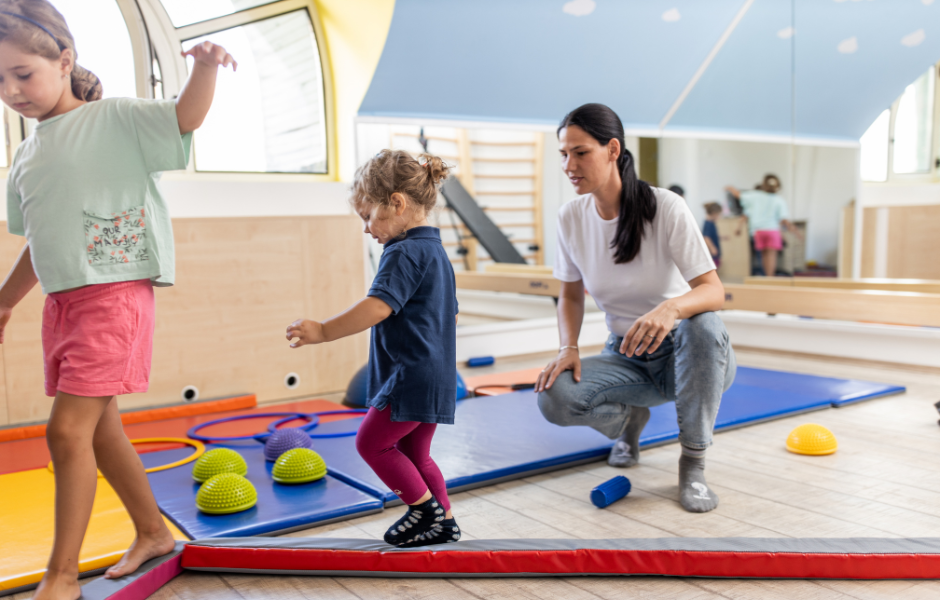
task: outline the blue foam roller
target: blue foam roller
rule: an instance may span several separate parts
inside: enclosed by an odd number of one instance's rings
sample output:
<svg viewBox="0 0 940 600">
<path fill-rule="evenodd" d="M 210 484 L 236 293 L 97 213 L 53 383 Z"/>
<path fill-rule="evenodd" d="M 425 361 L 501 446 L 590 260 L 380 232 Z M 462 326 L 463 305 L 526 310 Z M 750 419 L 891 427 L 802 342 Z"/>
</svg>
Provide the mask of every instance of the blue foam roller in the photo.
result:
<svg viewBox="0 0 940 600">
<path fill-rule="evenodd" d="M 616 501 L 626 496 L 631 491 L 631 483 L 625 476 L 617 476 L 594 488 L 591 492 L 590 498 L 593 504 L 599 508 L 604 508 Z"/>
<path fill-rule="evenodd" d="M 484 356 L 480 357 L 473 357 L 467 360 L 467 365 L 470 367 L 479 367 L 492 365 L 495 361 L 494 357 L 490 356 Z"/>
</svg>

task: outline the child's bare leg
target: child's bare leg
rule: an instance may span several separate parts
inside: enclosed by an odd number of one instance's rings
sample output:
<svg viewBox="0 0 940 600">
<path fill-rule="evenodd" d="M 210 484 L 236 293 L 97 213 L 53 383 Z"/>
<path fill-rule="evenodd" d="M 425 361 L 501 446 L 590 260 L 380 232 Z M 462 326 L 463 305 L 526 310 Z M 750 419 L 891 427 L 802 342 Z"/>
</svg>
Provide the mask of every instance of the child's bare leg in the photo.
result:
<svg viewBox="0 0 940 600">
<path fill-rule="evenodd" d="M 47 442 L 55 468 L 55 526 L 53 547 L 46 573 L 34 596 L 34 600 L 79 598 L 81 594 L 78 582 L 79 569 L 78 562 L 80 550 L 91 514 L 97 485 L 96 463 L 93 448 L 93 440 L 95 429 L 101 415 L 111 397 L 79 397 L 59 392 L 55 399 L 47 427 Z"/>
<path fill-rule="evenodd" d="M 105 578 L 116 578 L 133 572 L 145 561 L 173 550 L 175 542 L 160 513 L 147 479 L 142 462 L 124 432 L 117 406 L 116 399 L 112 399 L 103 412 L 94 434 L 93 444 L 98 467 L 116 492 L 133 520 L 137 537 L 123 558 L 106 572 Z"/>
<path fill-rule="evenodd" d="M 765 276 L 772 277 L 776 276 L 777 250 L 771 249 L 766 249 L 762 251 L 762 260 L 765 273 Z"/>
</svg>

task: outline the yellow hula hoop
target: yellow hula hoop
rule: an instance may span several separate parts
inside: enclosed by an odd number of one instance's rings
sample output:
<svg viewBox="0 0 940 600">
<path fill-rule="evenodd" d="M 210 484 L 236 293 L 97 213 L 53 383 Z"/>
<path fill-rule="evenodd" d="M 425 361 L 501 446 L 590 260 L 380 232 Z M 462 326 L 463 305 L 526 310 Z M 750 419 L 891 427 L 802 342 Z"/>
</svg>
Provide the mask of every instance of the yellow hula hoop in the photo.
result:
<svg viewBox="0 0 940 600">
<path fill-rule="evenodd" d="M 185 438 L 157 437 L 159 438 L 146 438 L 130 440 L 130 444 L 159 443 L 177 443 L 187 445 L 194 448 L 194 452 L 186 458 L 168 464 L 150 468 L 145 470 L 145 473 L 152 473 L 166 470 L 178 467 L 194 461 L 204 454 L 205 450 L 205 445 L 201 442 Z M 51 461 L 47 465 L 48 470 L 54 473 L 54 467 Z M 98 477 L 104 477 L 99 470 Z"/>
</svg>

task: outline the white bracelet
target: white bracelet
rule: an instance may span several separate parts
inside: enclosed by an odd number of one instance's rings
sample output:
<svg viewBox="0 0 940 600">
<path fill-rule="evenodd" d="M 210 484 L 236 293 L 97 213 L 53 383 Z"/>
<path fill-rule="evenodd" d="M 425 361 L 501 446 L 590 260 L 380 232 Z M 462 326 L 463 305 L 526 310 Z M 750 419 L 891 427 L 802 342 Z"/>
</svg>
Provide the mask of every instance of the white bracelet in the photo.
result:
<svg viewBox="0 0 940 600">
<path fill-rule="evenodd" d="M 574 345 L 567 345 L 569 346 L 564 346 L 560 347 L 559 351 L 561 351 L 567 349 L 578 349 L 578 346 Z"/>
</svg>

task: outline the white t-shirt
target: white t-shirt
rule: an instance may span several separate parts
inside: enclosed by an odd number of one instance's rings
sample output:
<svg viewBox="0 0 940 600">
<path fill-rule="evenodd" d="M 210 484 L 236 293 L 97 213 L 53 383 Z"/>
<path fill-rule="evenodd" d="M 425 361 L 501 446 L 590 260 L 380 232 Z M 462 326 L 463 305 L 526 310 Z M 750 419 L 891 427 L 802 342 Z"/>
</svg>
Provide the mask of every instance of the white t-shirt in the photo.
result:
<svg viewBox="0 0 940 600">
<path fill-rule="evenodd" d="M 607 325 L 612 333 L 622 337 L 639 317 L 649 312 L 665 300 L 683 295 L 691 289 L 687 282 L 716 268 L 694 218 L 684 200 L 674 192 L 653 187 L 657 204 L 656 216 L 647 227 L 638 255 L 629 263 L 615 264 L 611 242 L 615 236 L 618 219 L 605 220 L 600 217 L 590 194 L 580 197 L 563 206 L 558 217 L 558 245 L 553 277 L 565 282 L 583 281 L 585 288 L 593 297 L 599 308 L 605 312 Z"/>
</svg>

